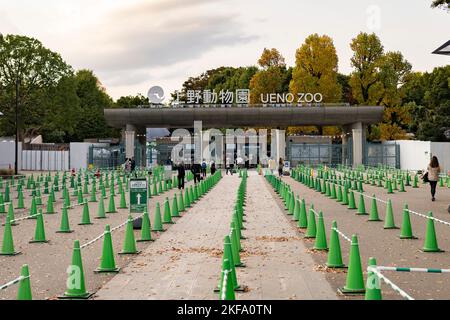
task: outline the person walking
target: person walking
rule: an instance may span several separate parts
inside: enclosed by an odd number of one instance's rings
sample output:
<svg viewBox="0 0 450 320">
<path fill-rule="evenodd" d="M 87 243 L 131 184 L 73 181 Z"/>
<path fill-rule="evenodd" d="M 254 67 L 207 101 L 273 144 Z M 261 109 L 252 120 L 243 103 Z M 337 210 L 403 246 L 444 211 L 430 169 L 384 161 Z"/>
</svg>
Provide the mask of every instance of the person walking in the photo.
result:
<svg viewBox="0 0 450 320">
<path fill-rule="evenodd" d="M 193 173 L 194 177 L 194 184 L 197 184 L 197 182 L 200 182 L 201 174 L 201 165 L 198 163 L 194 163 L 191 168 L 191 172 Z"/>
<path fill-rule="evenodd" d="M 178 165 L 177 169 L 178 179 L 178 188 L 179 190 L 184 189 L 185 179 L 185 170 L 184 163 L 182 162 Z"/>
<path fill-rule="evenodd" d="M 203 159 L 201 166 L 201 173 L 203 178 L 206 178 L 207 165 L 205 159 Z"/>
<path fill-rule="evenodd" d="M 284 163 L 282 158 L 280 156 L 278 166 L 278 172 L 280 177 L 281 177 L 283 173 L 283 169 Z"/>
<path fill-rule="evenodd" d="M 211 165 L 211 175 L 214 175 L 216 171 L 216 167 L 215 162 L 212 162 Z"/>
<path fill-rule="evenodd" d="M 436 156 L 433 156 L 427 168 L 428 180 L 430 184 L 431 189 L 432 201 L 435 201 L 436 188 L 438 180 L 439 180 L 439 175 L 441 171 L 438 160 Z"/>
</svg>

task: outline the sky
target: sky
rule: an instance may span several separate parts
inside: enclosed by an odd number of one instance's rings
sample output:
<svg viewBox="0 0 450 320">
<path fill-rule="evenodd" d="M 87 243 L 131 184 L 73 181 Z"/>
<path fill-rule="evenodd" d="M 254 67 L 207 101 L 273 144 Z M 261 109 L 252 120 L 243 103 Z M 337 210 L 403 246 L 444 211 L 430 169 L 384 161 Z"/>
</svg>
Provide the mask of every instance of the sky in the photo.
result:
<svg viewBox="0 0 450 320">
<path fill-rule="evenodd" d="M 77 69 L 92 69 L 114 99 L 124 95 L 146 94 L 150 87 L 156 85 L 163 87 L 167 95 L 179 88 L 188 77 L 198 75 L 207 70 L 221 66 L 244 66 L 255 65 L 264 48 L 277 48 L 285 58 L 288 67 L 295 65 L 295 51 L 304 41 L 311 33 L 326 34 L 333 38 L 339 59 L 339 72 L 347 74 L 352 71 L 350 60 L 352 52 L 348 44 L 360 32 L 374 32 L 379 36 L 386 51 L 400 51 L 412 65 L 414 71 L 430 71 L 435 67 L 449 64 L 450 57 L 429 54 L 450 38 L 450 12 L 430 8 L 431 0 L 324 0 L 318 1 L 302 0 L 78 0 L 0 0 L 0 34 L 19 34 L 37 38 L 47 47 L 60 53 L 65 61 Z"/>
</svg>

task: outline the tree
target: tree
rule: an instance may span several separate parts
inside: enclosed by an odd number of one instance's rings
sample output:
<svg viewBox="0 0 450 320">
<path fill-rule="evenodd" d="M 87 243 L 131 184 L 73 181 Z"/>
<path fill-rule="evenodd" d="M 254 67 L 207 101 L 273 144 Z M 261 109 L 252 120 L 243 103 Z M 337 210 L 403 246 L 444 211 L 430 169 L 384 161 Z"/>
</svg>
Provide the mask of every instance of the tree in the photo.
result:
<svg viewBox="0 0 450 320">
<path fill-rule="evenodd" d="M 43 101 L 45 101 L 45 114 L 40 131 L 43 136 L 43 140 L 47 142 L 53 142 L 57 143 L 66 142 L 70 142 L 70 137 L 74 135 L 78 127 L 81 112 L 79 99 L 76 90 L 76 81 L 74 76 L 62 78 L 56 87 L 50 89 Z"/>
<path fill-rule="evenodd" d="M 128 96 L 123 96 L 118 99 L 115 104 L 116 107 L 123 108 L 135 108 L 139 106 L 145 105 L 149 105 L 149 101 L 148 97 L 145 97 L 141 94 L 139 93 L 135 96 L 130 95 Z"/>
<path fill-rule="evenodd" d="M 262 68 L 266 70 L 271 67 L 284 67 L 285 65 L 285 60 L 284 58 L 276 48 L 268 49 L 266 48 L 265 47 L 261 56 L 258 61 L 258 63 Z"/>
<path fill-rule="evenodd" d="M 312 34 L 306 38 L 305 42 L 296 52 L 296 64 L 292 72 L 292 79 L 289 86 L 290 92 L 297 96 L 298 93 L 321 93 L 323 97 L 323 102 L 340 102 L 342 89 L 337 80 L 338 59 L 332 39 L 326 35 L 319 36 L 318 34 Z"/>
<path fill-rule="evenodd" d="M 284 85 L 287 80 L 288 74 L 284 60 L 284 57 L 274 48 L 270 49 L 264 48 L 263 52 L 258 62 L 261 69 L 251 78 L 249 86 L 250 88 L 250 102 L 253 104 L 262 103 L 261 94 L 282 93 L 285 86 Z"/>
<path fill-rule="evenodd" d="M 353 55 L 351 59 L 351 64 L 355 70 L 351 75 L 350 81 L 350 85 L 352 89 L 353 95 L 359 104 L 376 104 L 382 94 L 380 92 L 381 85 L 378 75 L 380 62 L 383 56 L 383 47 L 378 37 L 374 33 L 370 34 L 361 32 L 351 42 L 350 46 L 353 51 Z"/>
<path fill-rule="evenodd" d="M 104 108 L 109 108 L 113 106 L 113 101 L 109 95 L 105 91 L 97 77 L 89 70 L 78 70 L 75 76 L 76 82 L 76 91 L 79 98 L 81 111 L 79 121 L 76 132 L 72 138 L 76 140 L 81 141 L 87 138 L 104 138 L 118 135 L 118 131 L 112 129 L 107 126 L 104 116 Z"/>
<path fill-rule="evenodd" d="M 19 113 L 20 138 L 38 133 L 44 126 L 46 120 L 56 117 L 50 113 L 55 111 L 49 105 L 48 97 L 62 94 L 57 91 L 70 89 L 66 81 L 74 74 L 72 68 L 64 62 L 60 55 L 44 47 L 40 41 L 25 36 L 15 35 L 0 36 L 0 95 L 1 111 L 5 114 L 1 119 L 1 135 L 15 135 L 15 91 L 16 81 L 20 82 L 19 99 L 20 106 Z M 57 108 L 61 113 L 57 115 L 61 121 L 53 124 L 53 130 L 65 131 L 66 127 L 63 118 L 68 116 L 65 111 L 72 112 L 64 108 Z M 68 121 L 70 131 L 72 122 Z"/>
<path fill-rule="evenodd" d="M 433 0 L 432 4 L 431 5 L 432 8 L 440 8 L 450 10 L 450 0 Z"/>
</svg>

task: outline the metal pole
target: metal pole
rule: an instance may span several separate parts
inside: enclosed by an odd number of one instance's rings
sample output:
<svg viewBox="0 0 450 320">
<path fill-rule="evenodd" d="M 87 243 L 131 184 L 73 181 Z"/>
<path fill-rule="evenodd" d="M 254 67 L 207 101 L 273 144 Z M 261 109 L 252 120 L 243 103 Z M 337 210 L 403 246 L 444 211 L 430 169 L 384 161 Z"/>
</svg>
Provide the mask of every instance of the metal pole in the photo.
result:
<svg viewBox="0 0 450 320">
<path fill-rule="evenodd" d="M 17 175 L 18 175 L 18 152 L 19 132 L 18 116 L 19 98 L 19 90 L 20 80 L 18 79 L 16 79 L 16 96 L 15 115 L 15 124 L 16 128 L 15 145 L 15 165 L 14 174 Z"/>
</svg>

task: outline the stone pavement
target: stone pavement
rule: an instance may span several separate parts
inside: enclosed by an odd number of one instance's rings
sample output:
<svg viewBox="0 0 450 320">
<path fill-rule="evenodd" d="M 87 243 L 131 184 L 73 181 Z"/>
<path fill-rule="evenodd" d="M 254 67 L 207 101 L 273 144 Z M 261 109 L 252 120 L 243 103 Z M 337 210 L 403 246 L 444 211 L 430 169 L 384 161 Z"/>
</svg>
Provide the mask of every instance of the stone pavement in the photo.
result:
<svg viewBox="0 0 450 320">
<path fill-rule="evenodd" d="M 95 294 L 94 298 L 99 299 L 217 299 L 218 295 L 212 291 L 218 285 L 221 269 L 221 261 L 223 245 L 223 238 L 229 231 L 229 226 L 238 186 L 240 181 L 235 174 L 233 177 L 226 176 L 206 195 L 197 203 L 174 224 L 132 262 Z"/>
<path fill-rule="evenodd" d="M 269 184 L 265 183 L 264 178 L 253 171 L 249 174 L 247 189 L 246 214 L 243 235 L 249 239 L 242 242 L 245 249 L 240 258 L 247 266 L 246 268 L 238 269 L 238 277 L 240 284 L 249 286 L 249 292 L 237 297 L 240 299 L 337 299 L 336 291 L 331 288 L 323 274 L 313 271 L 315 264 L 302 241 L 300 235 L 289 222 L 287 217 L 279 206 L 271 193 Z"/>
<path fill-rule="evenodd" d="M 95 294 L 94 299 L 218 299 L 218 295 L 212 291 L 219 282 L 223 244 L 223 238 L 228 232 L 237 191 L 240 180 L 236 174 L 232 177 L 226 176 L 198 203 L 174 225 L 123 270 Z M 248 286 L 248 292 L 237 294 L 237 299 L 336 299 L 336 295 L 322 274 L 313 271 L 314 264 L 295 230 L 289 223 L 270 192 L 268 184 L 264 183 L 263 177 L 251 172 L 248 181 L 248 190 L 245 228 L 242 234 L 248 238 L 242 241 L 243 252 L 241 253 L 242 261 L 246 263 L 247 268 L 236 268 L 239 284 Z"/>
</svg>

